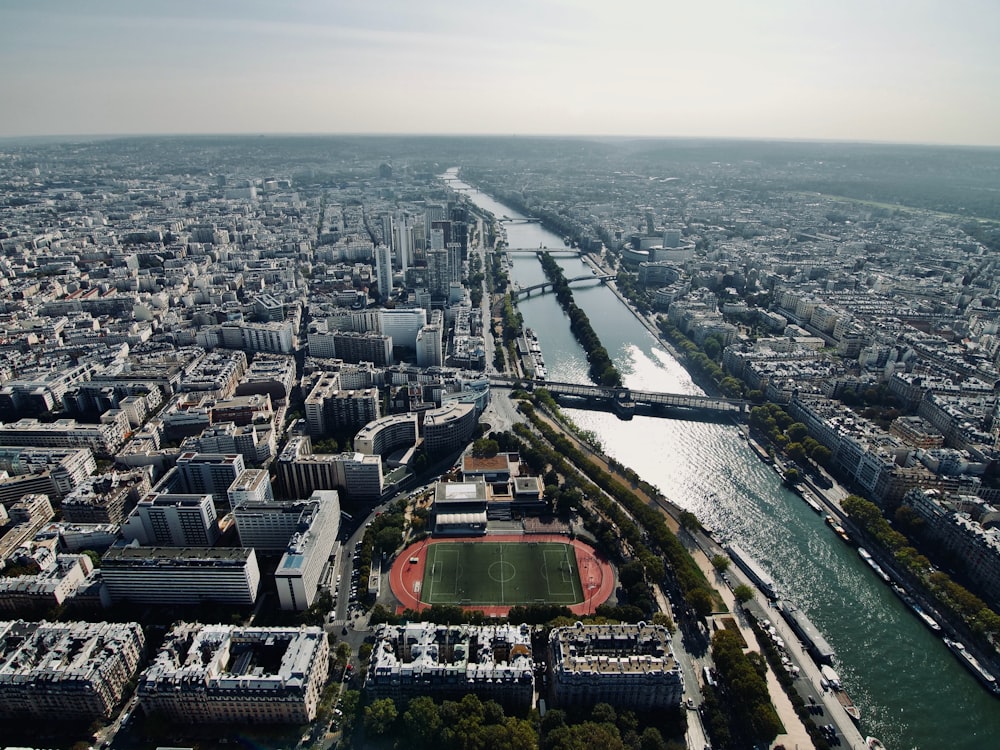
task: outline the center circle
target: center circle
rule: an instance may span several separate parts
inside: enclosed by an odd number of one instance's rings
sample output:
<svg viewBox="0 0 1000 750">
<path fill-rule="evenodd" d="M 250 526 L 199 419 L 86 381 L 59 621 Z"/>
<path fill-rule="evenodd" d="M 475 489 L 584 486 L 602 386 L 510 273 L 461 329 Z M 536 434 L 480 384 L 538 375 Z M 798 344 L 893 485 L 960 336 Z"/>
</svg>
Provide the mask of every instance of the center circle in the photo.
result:
<svg viewBox="0 0 1000 750">
<path fill-rule="evenodd" d="M 506 583 L 514 579 L 516 572 L 516 568 L 513 563 L 506 561 L 496 561 L 491 564 L 488 569 L 488 573 L 491 579 L 499 583 Z"/>
</svg>

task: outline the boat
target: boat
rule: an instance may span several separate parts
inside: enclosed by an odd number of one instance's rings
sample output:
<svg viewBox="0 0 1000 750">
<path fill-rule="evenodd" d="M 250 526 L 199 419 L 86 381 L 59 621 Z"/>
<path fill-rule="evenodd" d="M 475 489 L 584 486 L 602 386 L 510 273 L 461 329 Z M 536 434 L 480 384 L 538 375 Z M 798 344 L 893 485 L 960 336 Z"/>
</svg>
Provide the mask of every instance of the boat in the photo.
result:
<svg viewBox="0 0 1000 750">
<path fill-rule="evenodd" d="M 859 548 L 858 552 L 861 557 L 884 582 L 891 583 L 891 579 L 889 576 L 874 560 L 869 552 L 863 548 Z"/>
<path fill-rule="evenodd" d="M 803 483 L 795 483 L 792 487 L 795 492 L 806 502 L 809 507 L 817 513 L 823 513 L 823 509 L 814 498 L 808 488 Z"/>
<path fill-rule="evenodd" d="M 865 740 L 865 747 L 868 750 L 886 750 L 885 746 L 880 740 L 876 738 L 871 736 L 866 736 L 864 742 Z"/>
<path fill-rule="evenodd" d="M 827 515 L 825 519 L 827 523 L 842 540 L 848 543 L 852 541 L 846 530 L 832 517 L 834 516 Z"/>
<path fill-rule="evenodd" d="M 855 722 L 859 722 L 861 717 L 859 709 L 856 706 L 846 692 L 841 689 L 841 690 L 834 691 L 838 701 L 842 706 L 849 717 Z"/>
<path fill-rule="evenodd" d="M 803 642 L 812 657 L 819 663 L 825 663 L 830 661 L 834 655 L 834 651 L 824 637 L 811 622 L 803 612 L 787 601 L 782 601 L 779 605 L 779 610 L 784 618 Z"/>
<path fill-rule="evenodd" d="M 725 548 L 738 567 L 771 599 L 779 599 L 773 581 L 754 560 L 735 543 L 726 544 Z"/>
<path fill-rule="evenodd" d="M 773 457 L 758 443 L 753 439 L 748 437 L 748 443 L 758 456 L 760 458 L 767 463 L 773 465 L 774 461 Z"/>
<path fill-rule="evenodd" d="M 822 682 L 825 681 L 831 690 L 834 691 L 836 698 L 850 718 L 855 721 L 860 721 L 860 712 L 844 689 L 839 676 L 833 668 L 828 665 L 821 665 Z"/>
<path fill-rule="evenodd" d="M 904 588 L 897 583 L 892 583 L 892 589 L 897 595 L 926 626 L 933 632 L 937 634 L 941 633 L 942 629 L 940 625 L 931 615 L 924 611 L 920 605 L 914 600 Z"/>
<path fill-rule="evenodd" d="M 942 639 L 946 645 L 959 660 L 980 682 L 985 687 L 995 695 L 1000 695 L 1000 687 L 995 676 L 983 667 L 975 657 L 969 652 L 963 643 L 946 638 Z"/>
</svg>

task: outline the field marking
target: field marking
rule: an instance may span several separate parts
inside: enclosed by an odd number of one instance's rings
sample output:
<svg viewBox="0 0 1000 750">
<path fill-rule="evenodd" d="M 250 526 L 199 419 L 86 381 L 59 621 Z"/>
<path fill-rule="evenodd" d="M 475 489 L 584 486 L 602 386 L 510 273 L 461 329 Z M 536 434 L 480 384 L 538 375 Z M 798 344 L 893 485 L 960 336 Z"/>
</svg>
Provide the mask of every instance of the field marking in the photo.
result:
<svg viewBox="0 0 1000 750">
<path fill-rule="evenodd" d="M 422 579 L 426 587 L 414 585 L 414 594 L 423 591 L 418 600 L 426 604 L 449 603 L 471 606 L 482 605 L 504 607 L 539 601 L 548 601 L 554 604 L 573 606 L 587 601 L 588 590 L 596 587 L 583 580 L 586 564 L 575 565 L 575 548 L 565 542 L 496 542 L 472 540 L 444 542 L 428 545 L 426 571 L 431 574 Z M 541 600 L 536 593 L 538 585 L 529 579 L 539 575 L 545 580 L 546 598 Z M 527 586 L 522 594 L 520 584 L 512 588 L 515 601 L 507 601 L 508 583 L 521 583 L 517 576 L 524 576 Z M 465 581 L 467 562 L 475 562 L 473 579 Z M 482 546 L 473 548 L 470 544 L 495 544 L 491 555 Z M 510 543 L 516 547 L 515 561 L 510 560 Z M 576 580 L 580 581 L 580 593 L 576 589 Z M 549 573 L 559 570 L 558 576 Z M 476 598 L 469 596 L 478 591 Z"/>
<path fill-rule="evenodd" d="M 580 603 L 575 601 L 577 597 L 573 583 L 573 568 L 569 561 L 566 545 L 553 545 L 546 545 L 543 554 L 546 586 L 550 600 L 559 603 Z M 559 570 L 562 583 L 567 585 L 563 586 L 557 585 L 558 591 L 553 591 L 553 584 L 558 582 L 554 576 L 547 575 L 550 570 Z M 554 565 L 550 562 L 553 555 L 557 556 Z"/>
<path fill-rule="evenodd" d="M 506 602 L 504 591 L 504 583 L 501 578 L 500 583 L 501 591 L 500 602 L 505 604 Z M 501 569 L 503 565 L 503 550 L 504 546 L 501 542 L 499 546 L 499 550 Z M 515 575 L 516 577 L 517 571 L 515 566 Z"/>
</svg>

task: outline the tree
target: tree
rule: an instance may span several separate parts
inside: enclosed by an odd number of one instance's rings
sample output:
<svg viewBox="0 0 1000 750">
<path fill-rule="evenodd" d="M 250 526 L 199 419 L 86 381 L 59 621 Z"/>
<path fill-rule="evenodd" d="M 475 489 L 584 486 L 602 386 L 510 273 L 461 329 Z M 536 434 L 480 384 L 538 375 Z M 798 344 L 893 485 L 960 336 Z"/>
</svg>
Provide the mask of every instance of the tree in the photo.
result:
<svg viewBox="0 0 1000 750">
<path fill-rule="evenodd" d="M 712 595 L 704 588 L 699 587 L 691 590 L 686 595 L 686 599 L 699 617 L 705 617 L 712 613 L 714 606 Z"/>
<path fill-rule="evenodd" d="M 395 526 L 389 526 L 380 530 L 375 536 L 374 542 L 376 549 L 383 551 L 390 552 L 396 549 L 402 538 L 402 529 Z"/>
<path fill-rule="evenodd" d="M 667 750 L 667 745 L 658 729 L 650 726 L 643 731 L 640 737 L 640 750 Z"/>
<path fill-rule="evenodd" d="M 690 532 L 693 531 L 698 530 L 702 527 L 695 514 L 689 511 L 683 510 L 679 515 L 679 520 L 681 527 Z"/>
<path fill-rule="evenodd" d="M 704 353 L 709 359 L 717 361 L 722 350 L 722 346 L 717 336 L 707 336 L 702 345 L 702 349 Z"/>
<path fill-rule="evenodd" d="M 375 701 L 364 709 L 364 722 L 366 731 L 375 736 L 381 736 L 387 734 L 392 728 L 398 716 L 398 710 L 392 698 L 384 698 Z"/>
<path fill-rule="evenodd" d="M 796 422 L 788 426 L 785 433 L 789 439 L 794 442 L 802 442 L 804 438 L 808 436 L 808 429 L 804 423 Z"/>
<path fill-rule="evenodd" d="M 743 604 L 754 598 L 754 592 L 752 588 L 745 584 L 738 584 L 733 590 L 734 597 L 739 604 Z"/>
<path fill-rule="evenodd" d="M 818 445 L 810 451 L 810 458 L 821 466 L 828 466 L 832 455 L 832 453 L 830 449 L 823 445 Z"/>
<path fill-rule="evenodd" d="M 667 628 L 671 632 L 675 632 L 676 626 L 671 617 L 665 613 L 657 612 L 652 616 L 652 621 L 654 625 L 659 625 Z"/>
<path fill-rule="evenodd" d="M 717 573 L 722 574 L 729 568 L 731 561 L 729 557 L 721 554 L 716 554 L 711 559 L 712 564 Z"/>
<path fill-rule="evenodd" d="M 428 696 L 418 696 L 410 701 L 406 710 L 403 715 L 403 724 L 409 743 L 418 748 L 432 747 L 436 742 L 443 723 L 438 705 Z"/>
<path fill-rule="evenodd" d="M 617 720 L 617 712 L 610 704 L 602 702 L 595 704 L 590 713 L 590 716 L 594 722 L 615 724 Z"/>
<path fill-rule="evenodd" d="M 785 447 L 786 454 L 793 460 L 800 463 L 806 459 L 806 451 L 803 445 L 798 442 L 789 442 Z"/>
<path fill-rule="evenodd" d="M 500 449 L 496 440 L 485 438 L 480 438 L 474 441 L 472 448 L 472 454 L 476 457 L 491 457 L 497 455 Z"/>
</svg>

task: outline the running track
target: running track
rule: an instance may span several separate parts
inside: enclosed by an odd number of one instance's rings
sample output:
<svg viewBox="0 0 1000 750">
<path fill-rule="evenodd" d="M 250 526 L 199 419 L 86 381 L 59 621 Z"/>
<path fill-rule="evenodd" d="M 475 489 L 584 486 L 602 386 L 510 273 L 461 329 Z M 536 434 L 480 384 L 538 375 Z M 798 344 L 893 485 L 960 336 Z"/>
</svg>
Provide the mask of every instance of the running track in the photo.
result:
<svg viewBox="0 0 1000 750">
<path fill-rule="evenodd" d="M 438 542 L 560 542 L 573 546 L 584 589 L 584 602 L 568 607 L 575 615 L 588 615 L 610 598 L 615 586 L 614 570 L 608 562 L 600 558 L 592 547 L 579 540 L 556 534 L 526 535 L 492 535 L 469 537 L 459 537 L 429 538 L 411 545 L 398 555 L 390 570 L 390 588 L 400 604 L 397 608 L 397 613 L 402 613 L 406 609 L 421 611 L 430 607 L 413 593 L 418 585 L 422 583 L 426 565 L 427 547 Z M 462 607 L 467 610 L 480 610 L 489 616 L 505 617 L 509 612 L 511 605 Z M 411 558 L 416 558 L 418 562 L 410 563 Z"/>
</svg>

